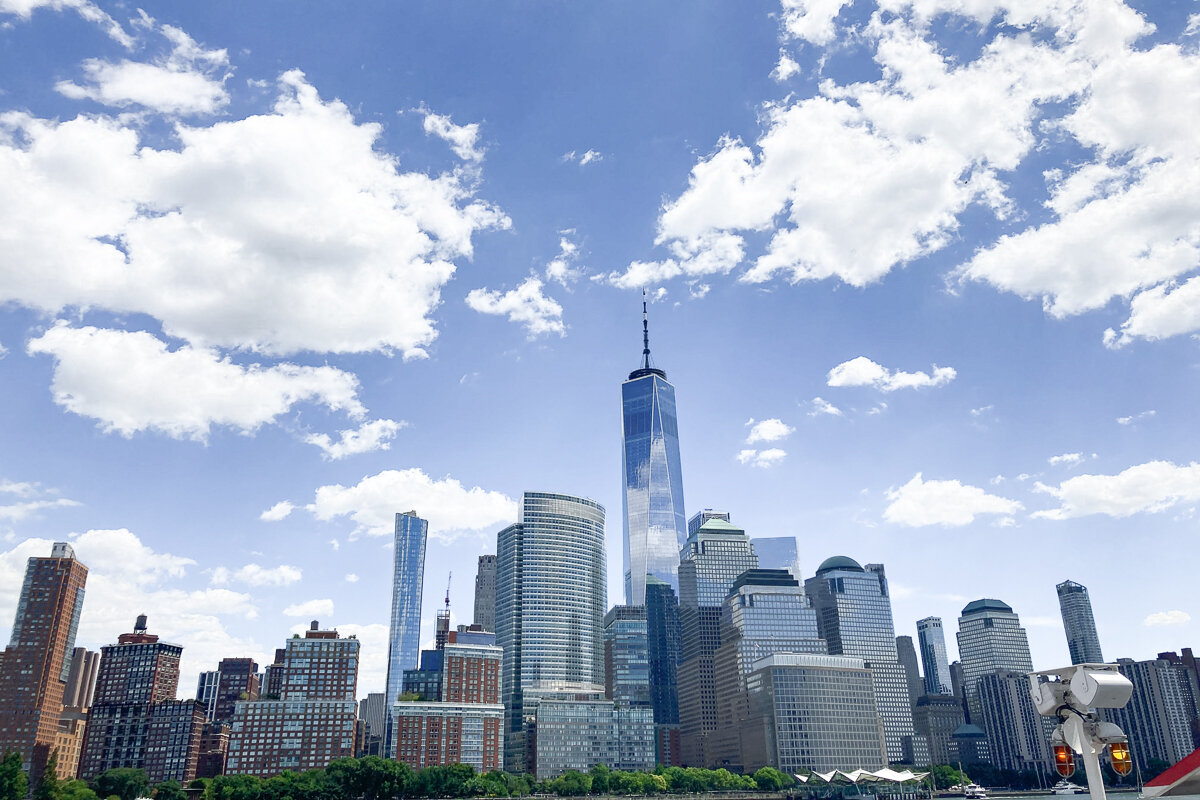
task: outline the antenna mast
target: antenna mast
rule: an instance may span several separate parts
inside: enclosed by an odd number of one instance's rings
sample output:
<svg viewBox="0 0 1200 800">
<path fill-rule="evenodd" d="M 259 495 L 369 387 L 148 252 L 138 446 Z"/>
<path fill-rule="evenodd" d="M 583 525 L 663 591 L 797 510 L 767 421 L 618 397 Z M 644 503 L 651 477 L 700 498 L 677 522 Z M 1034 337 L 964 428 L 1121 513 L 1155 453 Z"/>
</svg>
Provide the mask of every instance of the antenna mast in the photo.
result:
<svg viewBox="0 0 1200 800">
<path fill-rule="evenodd" d="M 649 369 L 650 365 L 650 354 L 648 334 L 647 290 L 643 286 L 643 335 L 644 347 L 643 351 L 644 363 L 644 368 Z"/>
</svg>

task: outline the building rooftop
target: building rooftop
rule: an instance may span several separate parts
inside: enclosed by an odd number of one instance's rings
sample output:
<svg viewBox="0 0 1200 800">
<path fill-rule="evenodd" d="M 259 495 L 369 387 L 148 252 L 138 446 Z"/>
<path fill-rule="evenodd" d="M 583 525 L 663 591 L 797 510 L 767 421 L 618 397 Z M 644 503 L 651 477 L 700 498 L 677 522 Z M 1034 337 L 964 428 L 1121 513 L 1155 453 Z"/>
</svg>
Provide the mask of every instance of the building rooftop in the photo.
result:
<svg viewBox="0 0 1200 800">
<path fill-rule="evenodd" d="M 774 569 L 750 569 L 742 573 L 735 581 L 728 595 L 734 594 L 741 588 L 745 586 L 771 586 L 798 587 L 799 583 L 788 570 Z"/>
<path fill-rule="evenodd" d="M 962 609 L 962 615 L 966 615 L 986 611 L 996 611 L 1012 613 L 1012 608 L 1008 605 L 1000 600 L 989 598 L 983 598 L 969 603 Z"/>
<path fill-rule="evenodd" d="M 825 572 L 836 570 L 842 570 L 860 572 L 864 572 L 863 567 L 851 558 L 844 556 L 835 556 L 824 560 L 815 572 L 818 576 Z"/>
<path fill-rule="evenodd" d="M 698 530 L 709 533 L 732 533 L 743 534 L 744 530 L 720 518 L 710 518 L 703 523 Z"/>
</svg>

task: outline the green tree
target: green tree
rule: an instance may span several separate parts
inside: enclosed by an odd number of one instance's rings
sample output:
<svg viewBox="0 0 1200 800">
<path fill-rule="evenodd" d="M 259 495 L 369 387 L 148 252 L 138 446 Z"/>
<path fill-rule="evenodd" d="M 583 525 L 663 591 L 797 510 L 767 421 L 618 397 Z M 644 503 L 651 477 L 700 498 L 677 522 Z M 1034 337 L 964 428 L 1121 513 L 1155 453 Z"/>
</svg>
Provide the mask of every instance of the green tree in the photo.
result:
<svg viewBox="0 0 1200 800">
<path fill-rule="evenodd" d="M 107 797 L 115 795 L 122 800 L 135 800 L 146 795 L 149 789 L 149 780 L 144 770 L 133 768 L 113 768 L 99 774 L 93 779 L 92 788 L 100 796 Z"/>
<path fill-rule="evenodd" d="M 13 750 L 7 750 L 0 761 L 0 800 L 24 800 L 28 787 L 28 779 L 22 768 L 22 760 L 20 754 Z"/>
<path fill-rule="evenodd" d="M 590 791 L 594 794 L 605 794 L 609 792 L 610 788 L 610 779 L 611 771 L 609 767 L 603 764 L 595 764 L 589 772 L 591 779 L 591 786 Z"/>
<path fill-rule="evenodd" d="M 221 775 L 214 778 L 209 787 L 209 792 L 212 800 L 262 800 L 262 779 L 254 776 Z"/>
<path fill-rule="evenodd" d="M 1150 758 L 1145 766 L 1142 768 L 1141 775 L 1143 781 L 1149 781 L 1156 777 L 1170 767 L 1171 763 L 1158 759 Z"/>
<path fill-rule="evenodd" d="M 475 775 L 474 768 L 469 765 L 461 764 L 451 764 L 451 765 L 427 767 L 417 772 L 415 784 L 416 795 L 433 798 L 450 797 L 462 797 L 467 796 L 466 782 Z"/>
<path fill-rule="evenodd" d="M 180 783 L 174 780 L 168 780 L 158 783 L 153 789 L 153 797 L 157 800 L 186 800 L 187 795 Z"/>
<path fill-rule="evenodd" d="M 85 781 L 75 779 L 62 782 L 61 789 L 60 800 L 98 800 L 98 795 L 89 787 Z"/>
<path fill-rule="evenodd" d="M 57 776 L 58 752 L 55 748 L 51 753 L 45 766 L 38 784 L 33 793 L 33 800 L 61 800 L 61 783 Z"/>
<path fill-rule="evenodd" d="M 583 796 L 589 793 L 591 786 L 591 776 L 575 770 L 567 770 L 560 776 L 547 783 L 550 791 L 561 796 Z"/>
<path fill-rule="evenodd" d="M 770 791 L 775 792 L 782 791 L 785 787 L 790 785 L 793 781 L 791 777 L 777 769 L 769 766 L 764 766 L 758 770 L 752 775 L 757 788 L 763 791 Z"/>
</svg>

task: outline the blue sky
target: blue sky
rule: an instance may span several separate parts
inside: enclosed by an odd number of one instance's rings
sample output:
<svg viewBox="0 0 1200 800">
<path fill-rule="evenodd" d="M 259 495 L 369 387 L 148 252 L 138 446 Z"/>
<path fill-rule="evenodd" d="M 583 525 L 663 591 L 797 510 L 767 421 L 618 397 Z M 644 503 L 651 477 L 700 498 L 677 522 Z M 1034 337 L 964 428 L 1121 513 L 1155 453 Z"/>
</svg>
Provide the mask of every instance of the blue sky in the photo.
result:
<svg viewBox="0 0 1200 800">
<path fill-rule="evenodd" d="M 91 570 L 80 643 L 97 648 L 149 612 L 151 629 L 185 646 L 181 697 L 221 656 L 268 655 L 313 616 L 365 641 L 360 692 L 383 689 L 393 513 L 412 509 L 431 520 L 424 596 L 427 639 L 449 575 L 455 621 L 470 621 L 476 555 L 490 551 L 525 489 L 589 495 L 608 508 L 609 603 L 620 601 L 620 383 L 640 358 L 640 288 L 649 291 L 653 358 L 677 387 L 686 509 L 724 508 L 753 536 L 797 536 L 806 573 L 835 553 L 887 565 L 898 632 L 915 635 L 915 619 L 940 614 L 950 634 L 962 605 L 981 596 L 1003 598 L 1022 616 L 1040 669 L 1068 661 L 1053 585 L 1069 577 L 1090 587 L 1105 656 L 1144 658 L 1194 643 L 1192 594 L 1200 481 L 1194 402 L 1200 383 L 1200 5 L 1190 2 L 928 0 L 639 3 L 120 4 L 82 0 L 0 0 L 0 619 L 13 614 L 25 559 L 67 538 Z"/>
</svg>

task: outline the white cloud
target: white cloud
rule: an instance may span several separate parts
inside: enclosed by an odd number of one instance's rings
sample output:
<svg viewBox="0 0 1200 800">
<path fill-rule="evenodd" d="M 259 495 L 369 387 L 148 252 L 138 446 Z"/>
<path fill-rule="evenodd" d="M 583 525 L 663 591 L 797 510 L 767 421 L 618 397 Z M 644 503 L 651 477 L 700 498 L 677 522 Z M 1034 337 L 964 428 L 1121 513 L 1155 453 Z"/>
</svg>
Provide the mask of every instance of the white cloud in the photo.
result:
<svg viewBox="0 0 1200 800">
<path fill-rule="evenodd" d="M 1126 426 L 1130 425 L 1138 421 L 1152 417 L 1156 415 L 1156 410 L 1150 409 L 1134 415 L 1117 418 L 1118 424 Z"/>
<path fill-rule="evenodd" d="M 827 415 L 836 416 L 843 416 L 843 412 L 838 408 L 829 402 L 820 397 L 814 397 L 811 403 L 813 410 L 809 412 L 809 416 Z"/>
<path fill-rule="evenodd" d="M 0 342 L 0 359 L 2 359 L 8 354 L 8 349 Z"/>
<path fill-rule="evenodd" d="M 908 483 L 898 489 L 889 489 L 887 496 L 890 502 L 883 515 L 886 521 L 909 527 L 940 525 L 944 527 L 959 527 L 972 523 L 978 515 L 1009 515 L 1024 507 L 1017 501 L 990 494 L 977 487 L 963 484 L 959 480 L 940 481 L 936 480 L 924 481 L 918 472 Z"/>
<path fill-rule="evenodd" d="M 345 576 L 345 581 L 351 583 L 357 583 L 359 580 L 359 576 L 354 573 L 347 573 Z"/>
<path fill-rule="evenodd" d="M 1200 34 L 1200 13 L 1195 13 L 1188 16 L 1184 36 L 1192 36 Z"/>
<path fill-rule="evenodd" d="M 784 34 L 791 38 L 804 40 L 816 45 L 827 45 L 832 41 L 835 35 L 834 19 L 838 16 L 842 7 L 850 4 L 850 0 L 782 0 Z"/>
<path fill-rule="evenodd" d="M 770 74 L 770 77 L 777 82 L 785 82 L 801 72 L 800 65 L 793 59 L 789 56 L 785 50 L 781 49 L 779 53 L 779 58 L 777 64 Z"/>
<path fill-rule="evenodd" d="M 479 123 L 456 125 L 445 115 L 439 115 L 423 109 L 424 119 L 423 125 L 425 133 L 435 135 L 447 142 L 457 157 L 465 161 L 478 162 L 484 158 L 484 150 L 479 144 Z"/>
<path fill-rule="evenodd" d="M 466 297 L 466 304 L 477 312 L 496 315 L 506 315 L 510 321 L 524 325 L 530 340 L 542 334 L 556 333 L 565 337 L 565 326 L 562 320 L 562 307 L 558 302 L 544 294 L 542 280 L 531 275 L 515 289 L 506 292 L 492 291 L 482 288 L 471 290 Z"/>
<path fill-rule="evenodd" d="M 277 503 L 261 513 L 259 519 L 265 521 L 280 521 L 288 517 L 295 507 L 290 501 L 285 500 Z"/>
<path fill-rule="evenodd" d="M 1184 466 L 1165 461 L 1154 461 L 1130 467 L 1116 475 L 1080 475 L 1062 482 L 1057 488 L 1040 483 L 1036 484 L 1036 490 L 1053 496 L 1061 503 L 1059 508 L 1034 512 L 1033 517 L 1059 520 L 1096 514 L 1104 514 L 1119 519 L 1139 513 L 1157 513 L 1180 503 L 1200 500 L 1200 464 L 1194 463 Z"/>
<path fill-rule="evenodd" d="M 509 219 L 489 204 L 472 199 L 471 179 L 455 173 L 437 176 L 401 171 L 396 158 L 375 148 L 383 128 L 375 123 L 357 124 L 344 103 L 323 101 L 298 70 L 282 74 L 273 112 L 201 127 L 175 126 L 179 150 L 158 150 L 142 141 L 140 131 L 118 117 L 88 116 L 57 123 L 17 111 L 0 114 L 0 235 L 7 247 L 0 265 L 0 298 L 51 314 L 70 307 L 104 308 L 119 313 L 145 313 L 161 321 L 165 333 L 204 346 L 243 348 L 267 353 L 396 351 L 419 358 L 436 335 L 430 316 L 455 268 L 453 259 L 471 257 L 474 232 L 510 226 Z"/>
<path fill-rule="evenodd" d="M 283 615 L 293 617 L 315 618 L 332 616 L 334 612 L 334 603 L 332 599 L 315 599 L 290 605 L 283 610 Z"/>
<path fill-rule="evenodd" d="M 298 567 L 286 564 L 275 567 L 263 567 L 255 563 L 250 563 L 234 570 L 219 566 L 211 571 L 211 583 L 218 586 L 236 582 L 258 587 L 267 586 L 274 587 L 287 586 L 295 583 L 302 579 L 302 570 Z"/>
<path fill-rule="evenodd" d="M 66 498 L 56 498 L 54 499 L 25 501 L 7 505 L 0 505 L 0 521 L 11 522 L 17 522 L 33 515 L 40 511 L 53 508 L 74 507 L 82 504 Z"/>
<path fill-rule="evenodd" d="M 1065 464 L 1069 466 L 1077 466 L 1085 459 L 1082 453 L 1066 453 L 1059 455 L 1053 456 L 1048 459 L 1048 464 L 1055 465 Z"/>
<path fill-rule="evenodd" d="M 100 27 L 113 39 L 127 48 L 133 46 L 134 40 L 112 17 L 88 0 L 0 0 L 0 13 L 15 15 L 27 21 L 35 9 L 46 8 L 55 10 L 72 9 L 85 20 Z"/>
<path fill-rule="evenodd" d="M 406 426 L 406 422 L 387 419 L 365 421 L 359 428 L 339 431 L 339 438 L 336 442 L 328 434 L 312 434 L 305 437 L 304 441 L 317 446 L 322 450 L 325 458 L 332 460 L 338 460 L 351 455 L 390 449 L 390 441 L 400 429 Z"/>
<path fill-rule="evenodd" d="M 213 114 L 225 108 L 230 99 L 223 85 L 230 75 L 226 50 L 205 50 L 183 31 L 170 25 L 163 25 L 161 32 L 172 44 L 171 52 L 151 63 L 123 60 L 118 63 L 91 58 L 82 64 L 87 81 L 82 85 L 67 81 L 57 82 L 55 90 L 71 99 L 89 99 L 105 105 L 123 108 L 136 104 L 162 113 L 176 115 Z M 149 27 L 154 21 L 144 18 Z"/>
<path fill-rule="evenodd" d="M 753 418 L 745 424 L 751 428 L 746 440 L 747 445 L 759 442 L 773 442 L 785 438 L 796 430 L 776 417 L 756 422 Z"/>
<path fill-rule="evenodd" d="M 560 239 L 560 249 L 558 255 L 548 263 L 545 272 L 546 280 L 554 281 L 566 287 L 583 276 L 583 270 L 576 266 L 579 257 L 578 245 L 565 235 L 574 231 L 564 231 Z"/>
<path fill-rule="evenodd" d="M 993 410 L 994 410 L 994 405 L 987 405 L 969 410 L 970 416 L 978 417 L 983 415 Z"/>
<path fill-rule="evenodd" d="M 589 149 L 584 152 L 578 154 L 573 150 L 566 153 L 559 159 L 564 163 L 571 162 L 584 166 L 590 163 L 602 161 L 604 157 L 602 153 L 592 149 Z"/>
<path fill-rule="evenodd" d="M 36 483 L 26 482 L 15 482 L 8 479 L 0 479 L 0 493 L 13 494 L 22 497 L 32 497 L 42 492 L 40 485 Z"/>
<path fill-rule="evenodd" d="M 787 456 L 786 451 L 778 448 L 771 448 L 762 450 L 746 449 L 739 451 L 736 457 L 739 463 L 760 468 L 769 468 L 781 462 Z"/>
<path fill-rule="evenodd" d="M 299 402 L 314 402 L 356 417 L 365 412 L 357 398 L 358 381 L 353 375 L 331 367 L 309 367 L 290 364 L 240 366 L 208 349 L 186 345 L 170 352 L 166 344 L 149 333 L 69 326 L 61 322 L 28 343 L 29 354 L 50 354 L 56 360 L 52 385 L 55 401 L 71 412 L 99 420 L 104 431 L 130 436 L 142 430 L 158 431 L 173 437 L 205 441 L 213 425 L 251 432 L 272 421 Z"/>
<path fill-rule="evenodd" d="M 613 271 L 605 277 L 613 285 L 624 289 L 638 288 L 672 279 L 679 276 L 695 277 L 713 274 L 727 274 L 742 260 L 744 253 L 744 242 L 740 236 L 725 234 L 698 236 L 692 243 L 672 242 L 669 247 L 674 257 L 662 261 L 632 262 L 624 273 Z"/>
<path fill-rule="evenodd" d="M 1149 627 L 1181 625 L 1190 622 L 1191 618 L 1190 614 L 1184 611 L 1178 610 L 1169 610 L 1171 611 L 1157 612 L 1148 615 L 1144 620 L 1142 624 Z"/>
<path fill-rule="evenodd" d="M 870 386 L 885 392 L 889 392 L 907 388 L 941 387 L 954 379 L 957 373 L 953 368 L 933 366 L 931 375 L 922 371 L 914 372 L 905 372 L 898 370 L 890 370 L 863 356 L 840 363 L 828 372 L 827 385 L 835 387 Z"/>
<path fill-rule="evenodd" d="M 452 541 L 460 532 L 487 530 L 516 521 L 518 507 L 515 501 L 501 493 L 476 487 L 466 490 L 459 481 L 449 477 L 435 481 L 418 468 L 402 470 L 387 470 L 363 478 L 358 484 L 348 487 L 338 484 L 322 486 L 316 490 L 314 502 L 306 508 L 322 521 L 348 516 L 356 523 L 355 535 L 362 533 L 375 536 L 393 535 L 395 514 L 414 509 L 419 516 L 429 521 L 431 537 L 445 542 Z"/>
</svg>

